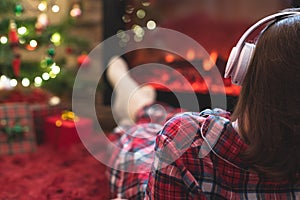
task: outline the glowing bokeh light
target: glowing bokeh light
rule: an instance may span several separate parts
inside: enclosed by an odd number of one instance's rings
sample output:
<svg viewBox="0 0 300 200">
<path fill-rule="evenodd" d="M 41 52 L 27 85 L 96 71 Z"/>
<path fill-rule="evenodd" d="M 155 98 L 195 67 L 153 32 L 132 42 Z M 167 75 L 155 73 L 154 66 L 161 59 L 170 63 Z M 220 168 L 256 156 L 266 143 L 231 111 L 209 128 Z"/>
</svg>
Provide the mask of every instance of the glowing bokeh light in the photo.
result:
<svg viewBox="0 0 300 200">
<path fill-rule="evenodd" d="M 147 28 L 150 30 L 154 30 L 156 27 L 157 26 L 155 21 L 151 20 L 150 19 L 147 23 Z"/>
</svg>

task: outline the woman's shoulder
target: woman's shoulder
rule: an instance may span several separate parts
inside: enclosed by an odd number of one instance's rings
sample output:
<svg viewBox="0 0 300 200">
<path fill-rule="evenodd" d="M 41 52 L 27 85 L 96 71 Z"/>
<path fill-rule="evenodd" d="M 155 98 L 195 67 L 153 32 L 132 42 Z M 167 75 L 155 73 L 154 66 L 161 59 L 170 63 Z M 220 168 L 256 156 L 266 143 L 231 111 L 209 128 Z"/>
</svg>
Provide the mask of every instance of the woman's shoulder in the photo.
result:
<svg viewBox="0 0 300 200">
<path fill-rule="evenodd" d="M 216 109 L 206 109 L 200 112 L 190 112 L 190 111 L 179 113 L 175 115 L 166 122 L 165 126 L 171 125 L 175 125 L 179 128 L 180 127 L 181 128 L 187 126 L 196 126 L 196 127 L 208 121 L 209 123 L 213 120 L 228 122 L 230 121 L 230 117 L 231 113 L 225 110 L 218 108 L 214 108 Z"/>
<path fill-rule="evenodd" d="M 190 118 L 195 118 L 195 119 L 199 117 L 206 118 L 210 116 L 215 117 L 221 117 L 229 120 L 230 118 L 231 113 L 230 112 L 220 108 L 216 108 L 212 109 L 205 109 L 199 112 L 186 111 L 186 112 L 179 113 L 175 115 L 170 119 L 175 119 Z"/>
<path fill-rule="evenodd" d="M 200 112 L 184 112 L 177 114 L 166 122 L 161 131 L 159 135 L 163 136 L 165 138 L 172 140 L 176 137 L 187 137 L 196 136 L 196 135 L 206 131 L 209 127 L 218 125 L 222 126 L 225 124 L 230 123 L 230 112 L 224 110 L 222 109 L 217 108 L 213 109 L 206 109 Z"/>
</svg>

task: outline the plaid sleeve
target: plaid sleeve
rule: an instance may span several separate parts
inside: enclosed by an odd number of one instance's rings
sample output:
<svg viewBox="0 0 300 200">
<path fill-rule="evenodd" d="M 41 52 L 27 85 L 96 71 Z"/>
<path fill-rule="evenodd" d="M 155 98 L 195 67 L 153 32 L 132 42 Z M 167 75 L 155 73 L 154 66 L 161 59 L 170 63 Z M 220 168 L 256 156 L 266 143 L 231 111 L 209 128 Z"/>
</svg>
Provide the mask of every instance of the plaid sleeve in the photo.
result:
<svg viewBox="0 0 300 200">
<path fill-rule="evenodd" d="M 194 158 L 198 156 L 198 147 L 202 140 L 199 139 L 199 133 L 201 126 L 205 119 L 197 113 L 184 113 L 177 116 L 168 121 L 156 139 L 155 154 L 154 160 L 150 174 L 147 189 L 147 199 L 205 199 L 205 196 L 198 189 L 198 184 L 194 177 L 190 172 L 190 170 L 185 167 L 183 163 L 188 163 L 187 166 L 194 169 L 198 169 L 201 164 L 200 159 Z"/>
<path fill-rule="evenodd" d="M 148 180 L 148 177 L 152 161 L 153 161 L 153 156 L 155 140 L 157 133 L 161 128 L 161 125 L 155 124 L 146 123 L 137 125 L 125 131 L 119 139 L 115 141 L 116 148 L 111 152 L 110 168 L 108 168 L 108 173 L 110 184 L 110 188 L 111 198 L 115 198 L 117 197 L 125 199 L 143 199 L 145 195 L 145 192 Z"/>
</svg>

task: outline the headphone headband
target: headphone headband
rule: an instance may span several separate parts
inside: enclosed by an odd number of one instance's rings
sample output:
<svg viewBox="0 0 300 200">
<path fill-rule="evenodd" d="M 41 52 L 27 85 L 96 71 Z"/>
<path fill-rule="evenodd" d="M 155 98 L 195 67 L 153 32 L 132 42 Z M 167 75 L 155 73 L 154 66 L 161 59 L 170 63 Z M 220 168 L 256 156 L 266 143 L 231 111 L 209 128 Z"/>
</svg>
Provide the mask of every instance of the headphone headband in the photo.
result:
<svg viewBox="0 0 300 200">
<path fill-rule="evenodd" d="M 260 20 L 253 25 L 243 34 L 239 40 L 236 45 L 232 50 L 228 59 L 226 66 L 225 73 L 224 77 L 227 78 L 231 77 L 232 79 L 233 84 L 241 85 L 242 82 L 246 73 L 248 66 L 249 65 L 255 49 L 255 44 L 247 43 L 246 40 L 250 35 L 252 33 L 260 27 L 265 24 L 269 22 L 274 22 L 283 18 L 300 14 L 300 12 L 292 11 L 288 11 L 286 12 L 282 12 L 270 15 Z M 261 34 L 271 25 L 267 25 L 260 34 Z"/>
<path fill-rule="evenodd" d="M 262 25 L 271 21 L 275 21 L 284 17 L 286 17 L 292 15 L 300 14 L 300 12 L 281 12 L 283 13 L 278 13 L 270 15 L 260 20 L 253 25 L 249 28 L 248 29 L 242 36 L 239 40 L 236 46 L 237 47 L 241 47 L 247 38 L 248 37 L 249 37 L 251 33 L 253 33 L 256 29 Z"/>
</svg>

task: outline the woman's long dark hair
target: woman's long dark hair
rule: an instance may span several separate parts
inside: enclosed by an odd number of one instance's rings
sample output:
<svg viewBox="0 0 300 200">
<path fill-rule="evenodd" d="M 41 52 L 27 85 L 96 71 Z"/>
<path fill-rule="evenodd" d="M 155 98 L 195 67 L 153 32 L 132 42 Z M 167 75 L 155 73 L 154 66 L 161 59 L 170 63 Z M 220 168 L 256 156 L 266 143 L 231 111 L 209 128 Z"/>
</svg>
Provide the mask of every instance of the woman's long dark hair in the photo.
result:
<svg viewBox="0 0 300 200">
<path fill-rule="evenodd" d="M 232 116 L 232 120 L 238 119 L 239 131 L 245 141 L 249 146 L 245 152 L 243 152 L 242 158 L 255 170 L 263 176 L 271 178 L 278 178 L 298 182 L 300 171 L 300 71 L 300 15 L 279 20 L 271 25 L 259 38 L 256 45 L 256 49 L 243 83 L 239 100 Z"/>
</svg>

